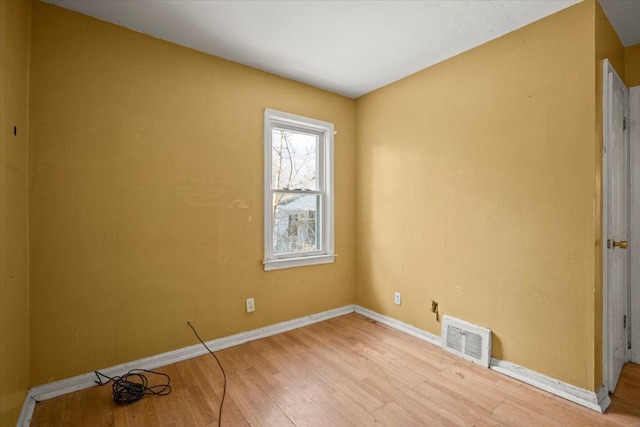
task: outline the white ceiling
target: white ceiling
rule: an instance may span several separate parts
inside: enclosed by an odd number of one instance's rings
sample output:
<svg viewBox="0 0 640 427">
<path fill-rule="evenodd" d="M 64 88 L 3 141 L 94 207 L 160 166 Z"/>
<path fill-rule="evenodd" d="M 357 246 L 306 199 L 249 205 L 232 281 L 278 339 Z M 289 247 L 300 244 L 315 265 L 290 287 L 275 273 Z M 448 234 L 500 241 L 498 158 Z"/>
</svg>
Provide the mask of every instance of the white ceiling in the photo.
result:
<svg viewBox="0 0 640 427">
<path fill-rule="evenodd" d="M 245 1 L 158 0 L 45 0 L 45 1 L 172 42 L 354 98 L 395 81 L 579 2 L 581 0 L 468 0 L 356 1 L 352 0 L 278 1 L 273 0 Z M 601 0 L 608 13 L 621 7 L 607 3 L 628 3 L 624 0 Z M 635 24 L 635 32 L 640 34 L 640 25 Z M 640 0 L 630 0 L 636 7 Z M 625 13 L 621 13 L 621 20 L 626 19 Z"/>
<path fill-rule="evenodd" d="M 626 46 L 631 46 L 640 43 L 640 0 L 599 0 L 602 7 L 609 20 L 614 27 L 622 43 Z"/>
</svg>

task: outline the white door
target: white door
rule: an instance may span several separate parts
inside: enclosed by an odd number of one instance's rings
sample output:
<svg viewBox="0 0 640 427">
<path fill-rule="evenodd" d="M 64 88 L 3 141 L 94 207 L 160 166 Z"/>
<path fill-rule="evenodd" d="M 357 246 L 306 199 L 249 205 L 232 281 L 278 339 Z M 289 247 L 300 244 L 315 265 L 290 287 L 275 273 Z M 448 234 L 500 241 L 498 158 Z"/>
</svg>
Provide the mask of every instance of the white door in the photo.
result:
<svg viewBox="0 0 640 427">
<path fill-rule="evenodd" d="M 605 384 L 609 391 L 614 391 L 623 366 L 627 359 L 627 348 L 629 259 L 627 248 L 629 212 L 629 151 L 627 123 L 629 99 L 628 90 L 613 69 L 605 64 L 605 79 L 607 86 L 605 90 L 605 152 L 604 156 L 605 166 L 605 198 L 606 220 L 604 227 L 606 248 L 605 253 L 606 271 L 604 295 L 605 345 Z"/>
<path fill-rule="evenodd" d="M 630 147 L 630 221 L 629 225 L 630 229 L 629 253 L 630 259 L 630 299 L 629 310 L 631 333 L 631 350 L 629 358 L 632 362 L 640 364 L 640 255 L 640 208 L 640 85 L 629 89 Z"/>
</svg>

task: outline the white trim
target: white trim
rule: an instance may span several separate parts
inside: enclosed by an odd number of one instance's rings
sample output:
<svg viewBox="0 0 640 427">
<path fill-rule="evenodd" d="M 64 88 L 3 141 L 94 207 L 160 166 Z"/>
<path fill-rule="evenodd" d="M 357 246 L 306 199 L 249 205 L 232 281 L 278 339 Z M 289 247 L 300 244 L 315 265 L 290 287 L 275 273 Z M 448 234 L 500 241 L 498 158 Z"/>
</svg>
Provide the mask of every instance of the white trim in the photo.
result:
<svg viewBox="0 0 640 427">
<path fill-rule="evenodd" d="M 608 384 L 609 371 L 608 316 L 608 246 L 607 242 L 608 214 L 608 199 L 609 195 L 607 149 L 606 151 L 609 128 L 609 115 L 608 98 L 610 97 L 609 90 L 609 72 L 610 64 L 607 58 L 603 61 L 602 80 L 602 84 L 603 138 L 602 173 L 602 261 L 602 296 L 603 300 L 602 311 L 602 321 L 603 325 L 602 334 L 602 344 L 603 360 L 602 379 L 604 384 Z"/>
<path fill-rule="evenodd" d="M 600 413 L 604 413 L 609 407 L 611 403 L 611 400 L 607 388 L 603 385 L 602 384 L 596 393 L 596 394 L 598 405 L 600 408 Z"/>
<path fill-rule="evenodd" d="M 503 374 L 553 394 L 601 413 L 605 411 L 611 402 L 603 385 L 597 393 L 583 389 L 528 369 L 510 362 L 497 359 L 492 357 L 489 368 Z"/>
<path fill-rule="evenodd" d="M 441 337 L 422 330 L 393 318 L 388 317 L 355 304 L 355 312 L 359 314 L 403 332 L 439 347 L 441 346 Z"/>
<path fill-rule="evenodd" d="M 631 362 L 640 363 L 640 220 L 640 101 L 640 85 L 629 89 L 630 109 L 629 119 L 630 123 L 630 222 L 630 248 L 630 318 L 632 347 L 630 354 Z"/>
<path fill-rule="evenodd" d="M 32 396 L 30 389 L 25 399 L 23 406 L 16 424 L 17 427 L 28 427 L 30 424 L 36 404 L 36 400 Z"/>
<path fill-rule="evenodd" d="M 278 334 L 333 318 L 354 312 L 353 304 L 342 307 L 260 328 L 226 337 L 213 340 L 206 342 L 207 346 L 214 352 L 248 342 Z M 35 403 L 94 386 L 96 378 L 96 373 L 92 372 L 34 387 L 30 389 L 25 401 L 20 418 L 23 426 L 29 426 Z M 153 369 L 200 356 L 209 352 L 200 343 L 191 346 L 111 367 L 97 370 L 109 376 L 121 375 L 132 369 Z"/>
<path fill-rule="evenodd" d="M 601 413 L 605 411 L 611 402 L 604 385 L 595 393 L 552 378 L 512 363 L 500 360 L 492 357 L 489 368 L 495 371 L 531 385 L 553 394 Z M 421 339 L 441 348 L 441 338 L 428 332 L 419 329 L 400 321 L 377 313 L 355 304 L 355 312 L 403 332 Z"/>
<path fill-rule="evenodd" d="M 335 254 L 334 241 L 334 138 L 335 132 L 333 123 L 266 108 L 264 112 L 263 136 L 264 160 L 264 214 L 264 256 L 263 263 L 265 271 L 294 267 L 321 264 L 333 263 Z M 279 255 L 273 254 L 273 207 L 272 168 L 271 160 L 272 156 L 272 130 L 273 126 L 282 126 L 318 134 L 319 138 L 317 173 L 318 185 L 318 191 L 289 190 L 285 193 L 306 195 L 313 194 L 319 195 L 320 201 L 320 206 L 317 220 L 320 226 L 321 233 L 318 237 L 320 245 L 319 250 L 309 253 Z"/>
<path fill-rule="evenodd" d="M 357 305 L 349 305 L 338 308 L 219 339 L 208 341 L 207 345 L 215 351 L 285 332 L 319 322 L 354 312 L 441 348 L 441 338 L 438 336 L 405 323 Z M 604 385 L 595 393 L 571 385 L 509 362 L 491 358 L 490 369 L 531 385 L 568 400 L 599 412 L 604 412 L 611 402 Z M 17 426 L 28 427 L 37 401 L 47 400 L 68 393 L 94 386 L 96 377 L 94 372 L 34 387 L 28 393 L 18 421 Z M 152 369 L 196 357 L 208 353 L 202 345 L 198 344 L 169 352 L 108 368 L 98 370 L 110 376 L 123 374 L 132 369 Z"/>
<path fill-rule="evenodd" d="M 326 264 L 334 262 L 335 255 L 322 255 L 318 256 L 310 256 L 291 258 L 286 258 L 267 261 L 263 262 L 265 271 L 297 267 L 312 265 Z"/>
</svg>

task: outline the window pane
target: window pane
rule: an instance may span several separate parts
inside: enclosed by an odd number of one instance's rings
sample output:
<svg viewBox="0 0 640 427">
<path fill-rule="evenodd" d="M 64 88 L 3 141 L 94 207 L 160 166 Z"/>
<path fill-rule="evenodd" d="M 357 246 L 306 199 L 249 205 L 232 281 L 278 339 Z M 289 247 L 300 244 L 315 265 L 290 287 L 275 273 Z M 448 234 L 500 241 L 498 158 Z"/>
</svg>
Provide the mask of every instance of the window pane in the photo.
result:
<svg viewBox="0 0 640 427">
<path fill-rule="evenodd" d="M 317 190 L 317 180 L 316 176 L 317 162 L 318 135 L 305 133 L 274 127 L 272 131 L 272 189 L 300 189 Z"/>
<path fill-rule="evenodd" d="M 292 253 L 300 253 L 319 250 L 320 240 L 319 235 L 318 219 L 320 196 L 314 195 L 280 194 L 275 193 L 273 203 L 274 214 L 273 219 L 273 252 L 277 255 Z"/>
</svg>

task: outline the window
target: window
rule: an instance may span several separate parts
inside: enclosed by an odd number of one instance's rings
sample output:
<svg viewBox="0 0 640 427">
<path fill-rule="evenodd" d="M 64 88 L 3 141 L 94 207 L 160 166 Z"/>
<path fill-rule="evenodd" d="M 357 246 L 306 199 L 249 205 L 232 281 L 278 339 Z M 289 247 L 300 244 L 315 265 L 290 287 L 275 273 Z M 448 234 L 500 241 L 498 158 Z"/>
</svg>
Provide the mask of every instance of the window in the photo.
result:
<svg viewBox="0 0 640 427">
<path fill-rule="evenodd" d="M 265 182 L 264 219 L 265 270 L 269 270 L 334 262 L 333 232 L 333 144 L 334 124 L 287 113 L 266 109 L 264 116 Z"/>
</svg>

